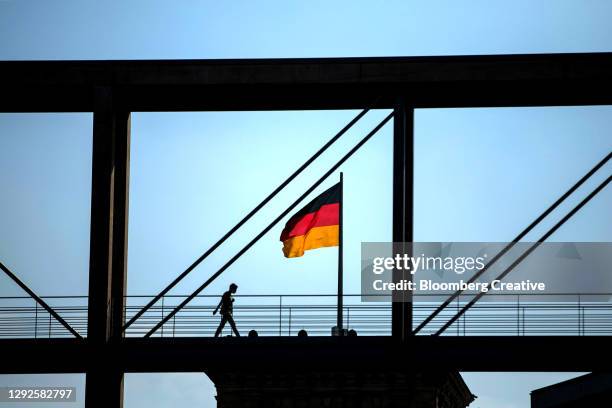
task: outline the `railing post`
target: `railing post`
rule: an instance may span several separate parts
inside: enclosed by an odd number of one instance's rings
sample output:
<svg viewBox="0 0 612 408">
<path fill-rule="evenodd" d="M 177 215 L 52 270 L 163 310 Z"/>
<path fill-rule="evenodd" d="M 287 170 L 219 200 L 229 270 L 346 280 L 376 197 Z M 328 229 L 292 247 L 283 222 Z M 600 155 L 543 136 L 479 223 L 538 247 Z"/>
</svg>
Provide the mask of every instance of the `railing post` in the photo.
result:
<svg viewBox="0 0 612 408">
<path fill-rule="evenodd" d="M 279 336 L 281 336 L 282 322 L 282 295 L 280 295 L 279 298 Z"/>
<path fill-rule="evenodd" d="M 124 322 L 127 321 L 127 307 L 128 309 L 127 302 L 127 296 L 124 296 L 123 305 L 124 305 L 123 310 L 123 320 Z M 125 337 L 126 333 L 126 332 L 124 332 L 123 334 Z"/>
<path fill-rule="evenodd" d="M 459 297 L 458 295 L 456 305 L 457 309 L 457 313 L 460 309 L 460 302 Z M 460 327 L 459 322 L 457 322 L 457 326 L 456 328 L 457 332 L 457 336 L 461 335 L 460 334 Z"/>
<path fill-rule="evenodd" d="M 581 328 L 583 337 L 585 335 L 586 329 L 585 315 L 586 307 L 585 305 L 582 305 L 581 309 L 581 313 L 582 317 L 581 322 L 582 327 Z"/>
<path fill-rule="evenodd" d="M 289 307 L 289 315 L 288 330 L 288 334 L 289 338 L 291 336 L 291 332 L 292 314 L 292 309 L 293 308 Z"/>
<path fill-rule="evenodd" d="M 516 309 L 517 315 L 517 336 L 520 336 L 521 331 L 520 324 L 520 295 L 517 295 L 517 305 Z"/>
<path fill-rule="evenodd" d="M 36 340 L 37 336 L 37 331 L 38 313 L 38 302 L 35 301 L 35 330 L 34 337 Z"/>
<path fill-rule="evenodd" d="M 466 312 L 463 316 L 463 336 L 467 335 L 466 334 L 466 330 L 467 314 Z"/>
<path fill-rule="evenodd" d="M 582 336 L 582 328 L 581 330 L 582 324 L 580 314 L 581 305 L 580 304 L 580 293 L 578 296 L 578 335 L 581 336 Z"/>
<path fill-rule="evenodd" d="M 346 312 L 347 320 L 346 327 L 348 331 L 350 328 L 350 308 L 351 307 L 347 306 L 347 314 Z"/>
<path fill-rule="evenodd" d="M 463 326 L 462 333 L 464 337 L 466 334 L 466 324 L 467 314 L 466 312 L 463 316 Z M 458 323 L 459 325 L 459 322 Z"/>
<path fill-rule="evenodd" d="M 51 329 L 52 317 L 50 313 L 49 312 L 49 317 L 48 334 L 48 338 L 51 338 Z"/>
<path fill-rule="evenodd" d="M 161 318 L 163 321 L 164 315 L 164 296 L 162 296 L 161 303 Z M 162 325 L 161 328 L 161 337 L 165 336 L 164 335 L 164 326 L 166 325 Z"/>
</svg>

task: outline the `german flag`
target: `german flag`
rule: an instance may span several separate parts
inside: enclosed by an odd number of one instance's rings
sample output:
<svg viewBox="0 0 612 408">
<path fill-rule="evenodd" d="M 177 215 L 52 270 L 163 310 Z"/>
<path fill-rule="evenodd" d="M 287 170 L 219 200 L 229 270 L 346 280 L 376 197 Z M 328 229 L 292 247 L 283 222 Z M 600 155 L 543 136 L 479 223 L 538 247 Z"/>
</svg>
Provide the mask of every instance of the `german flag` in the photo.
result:
<svg viewBox="0 0 612 408">
<path fill-rule="evenodd" d="M 327 190 L 313 200 L 288 220 L 279 240 L 283 242 L 283 254 L 288 258 L 303 256 L 304 251 L 324 247 L 339 246 L 340 192 L 341 185 L 338 183 Z"/>
</svg>

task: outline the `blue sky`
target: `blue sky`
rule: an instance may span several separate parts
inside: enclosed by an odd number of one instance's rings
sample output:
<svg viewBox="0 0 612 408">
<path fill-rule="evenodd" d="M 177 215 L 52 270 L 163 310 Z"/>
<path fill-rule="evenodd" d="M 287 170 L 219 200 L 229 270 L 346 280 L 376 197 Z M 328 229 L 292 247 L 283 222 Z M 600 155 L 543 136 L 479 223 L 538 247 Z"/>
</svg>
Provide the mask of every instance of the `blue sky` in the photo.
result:
<svg viewBox="0 0 612 408">
<path fill-rule="evenodd" d="M 187 0 L 178 3 L 156 0 L 110 1 L 102 3 L 91 0 L 56 1 L 32 0 L 2 0 L 0 7 L 0 47 L 3 59 L 122 59 L 145 58 L 232 58 L 415 55 L 609 51 L 612 29 L 608 23 L 612 5 L 606 0 L 541 0 L 536 2 L 528 0 L 506 1 L 469 0 L 460 2 L 450 0 L 369 2 L 365 1 L 321 1 L 302 2 L 282 1 L 234 1 L 229 7 L 220 2 Z"/>
<path fill-rule="evenodd" d="M 605 0 L 480 1 L 292 2 L 234 2 L 229 6 L 210 1 L 58 1 L 0 0 L 0 60 L 79 59 L 244 58 L 483 54 L 612 51 L 612 3 Z M 133 113 L 128 294 L 150 294 L 159 290 L 296 167 L 347 122 L 356 112 Z M 415 238 L 424 241 L 503 241 L 511 238 L 612 148 L 612 107 L 567 107 L 559 108 L 418 110 L 415 125 Z M 0 260 L 13 268 L 37 293 L 86 295 L 89 234 L 91 143 L 91 114 L 60 114 L 0 114 L 0 188 L 9 198 L 0 201 Z M 391 129 L 388 125 L 343 167 L 346 185 L 346 293 L 358 293 L 359 242 L 389 240 L 391 228 Z M 218 294 L 232 281 L 238 281 L 241 293 L 334 293 L 336 249 L 323 249 L 290 263 L 280 256 L 279 225 L 206 292 Z M 387 112 L 376 110 L 252 222 L 174 291 L 187 294 L 315 179 Z M 176 405 L 171 384 L 181 384 L 186 399 L 213 407 L 211 383 L 200 374 L 169 375 L 129 375 L 126 380 L 126 407 Z M 572 376 L 568 374 L 473 374 L 465 377 L 473 392 L 482 396 L 473 407 L 525 407 L 529 390 Z M 608 188 L 552 238 L 561 241 L 611 241 L 612 220 L 609 214 L 612 191 Z M 0 275 L 0 295 L 21 294 L 13 284 Z M 0 375 L 0 385 L 26 380 Z M 60 377 L 79 386 L 84 377 Z M 513 392 L 494 386 L 513 382 Z M 582 195 L 596 184 L 596 180 L 581 190 Z M 563 214 L 576 199 L 554 214 Z M 335 181 L 335 175 L 321 189 Z"/>
</svg>

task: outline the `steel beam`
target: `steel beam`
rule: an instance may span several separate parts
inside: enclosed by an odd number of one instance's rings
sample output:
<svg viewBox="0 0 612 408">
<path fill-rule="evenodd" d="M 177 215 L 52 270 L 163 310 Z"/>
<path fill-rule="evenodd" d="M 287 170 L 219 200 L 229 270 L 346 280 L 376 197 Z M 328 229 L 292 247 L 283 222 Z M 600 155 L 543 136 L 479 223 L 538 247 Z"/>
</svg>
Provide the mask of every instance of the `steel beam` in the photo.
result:
<svg viewBox="0 0 612 408">
<path fill-rule="evenodd" d="M 525 106 L 612 104 L 612 53 L 574 53 L 563 54 L 409 57 L 279 59 L 241 60 L 73 61 L 16 61 L 0 62 L 0 86 L 4 94 L 0 101 L 0 110 L 13 112 L 92 111 L 94 107 L 94 88 L 102 86 L 112 86 L 129 111 L 259 110 L 310 109 L 360 109 L 376 97 L 381 97 L 375 108 L 393 108 L 398 95 L 406 95 L 410 104 L 416 108 L 431 107 Z"/>
<path fill-rule="evenodd" d="M 409 243 L 413 241 L 413 201 L 414 179 L 414 136 L 413 131 L 414 109 L 406 104 L 405 99 L 399 99 L 394 111 L 393 154 L 393 225 L 392 238 L 394 242 Z M 398 293 L 394 293 L 392 307 L 392 336 L 397 339 L 404 340 L 412 334 L 412 299 L 410 293 L 403 291 Z M 394 270 L 393 275 L 394 283 L 404 279 L 411 280 L 411 275 L 404 270 L 400 271 Z M 410 251 L 410 247 L 396 249 L 403 251 Z"/>
<path fill-rule="evenodd" d="M 39 340 L 0 340 L 0 349 L 8 355 L 19 357 L 4 361 L 0 370 L 4 373 L 45 373 L 84 372 L 99 366 L 105 361 L 111 361 L 124 372 L 204 372 L 208 370 L 238 369 L 243 366 L 247 370 L 294 369 L 305 370 L 309 368 L 359 370 L 405 369 L 479 371 L 503 372 L 512 371 L 608 371 L 612 363 L 612 356 L 609 351 L 610 336 L 461 336 L 413 336 L 401 344 L 391 337 L 327 337 L 191 338 L 153 338 L 145 339 L 127 338 L 122 342 L 103 347 L 72 339 Z"/>
<path fill-rule="evenodd" d="M 95 106 L 93 120 L 93 153 L 92 176 L 89 288 L 88 309 L 88 344 L 102 350 L 120 341 L 122 332 L 126 272 L 129 155 L 130 124 L 129 113 L 123 110 L 115 103 L 112 89 L 107 86 L 95 89 Z M 87 408 L 102 406 L 110 408 L 121 408 L 123 399 L 123 372 L 115 358 L 98 359 L 87 367 L 86 390 L 85 403 Z"/>
</svg>

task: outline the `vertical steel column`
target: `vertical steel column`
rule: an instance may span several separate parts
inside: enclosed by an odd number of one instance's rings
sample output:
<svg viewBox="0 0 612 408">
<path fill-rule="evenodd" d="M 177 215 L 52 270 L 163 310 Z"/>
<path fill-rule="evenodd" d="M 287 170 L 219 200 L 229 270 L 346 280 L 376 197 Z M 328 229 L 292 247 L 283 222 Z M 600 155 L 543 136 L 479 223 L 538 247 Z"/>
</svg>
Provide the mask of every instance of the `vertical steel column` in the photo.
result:
<svg viewBox="0 0 612 408">
<path fill-rule="evenodd" d="M 126 271 L 129 162 L 130 118 L 129 112 L 118 109 L 111 87 L 100 87 L 95 90 L 93 129 L 92 185 L 91 208 L 90 257 L 88 315 L 88 332 L 87 341 L 99 350 L 87 372 L 85 403 L 86 407 L 121 408 L 123 400 L 123 371 L 115 365 L 115 358 L 106 351 L 110 343 L 120 340 L 122 333 Z"/>
<path fill-rule="evenodd" d="M 401 97 L 395 106 L 393 144 L 393 242 L 413 242 L 413 222 L 414 146 L 413 126 L 414 118 L 414 109 L 406 105 L 405 100 Z M 392 336 L 400 340 L 404 340 L 412 334 L 412 299 L 410 294 L 402 293 L 394 296 L 392 306 Z M 411 275 L 405 271 L 399 271 L 395 270 L 392 277 L 395 282 L 405 279 L 411 280 Z"/>
</svg>

